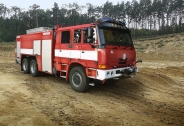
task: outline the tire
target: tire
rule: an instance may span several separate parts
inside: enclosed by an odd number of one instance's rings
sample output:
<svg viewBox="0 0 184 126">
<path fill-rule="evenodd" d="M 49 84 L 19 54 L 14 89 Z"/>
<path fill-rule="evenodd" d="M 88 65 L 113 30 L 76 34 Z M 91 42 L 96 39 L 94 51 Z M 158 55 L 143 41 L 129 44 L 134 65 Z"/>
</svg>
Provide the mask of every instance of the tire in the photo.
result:
<svg viewBox="0 0 184 126">
<path fill-rule="evenodd" d="M 74 90 L 78 92 L 84 92 L 88 90 L 89 88 L 89 79 L 86 75 L 86 73 L 83 67 L 79 66 L 77 67 L 72 68 L 69 74 L 69 82 L 71 86 L 73 89 Z"/>
<path fill-rule="evenodd" d="M 32 61 L 31 59 L 30 66 L 30 72 L 33 77 L 36 77 L 40 75 L 40 71 L 39 73 L 38 68 L 36 61 L 33 59 Z"/>
<path fill-rule="evenodd" d="M 25 74 L 29 74 L 30 72 L 30 68 L 29 70 L 30 64 L 30 60 L 28 58 L 24 58 L 22 62 L 22 69 Z"/>
</svg>

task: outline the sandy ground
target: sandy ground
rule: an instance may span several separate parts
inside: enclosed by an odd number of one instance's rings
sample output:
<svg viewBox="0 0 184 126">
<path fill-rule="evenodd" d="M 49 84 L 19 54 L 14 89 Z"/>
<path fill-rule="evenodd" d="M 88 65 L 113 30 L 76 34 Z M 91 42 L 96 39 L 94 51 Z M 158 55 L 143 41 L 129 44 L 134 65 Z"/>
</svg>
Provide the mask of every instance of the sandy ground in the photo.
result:
<svg viewBox="0 0 184 126">
<path fill-rule="evenodd" d="M 1 47 L 0 52 L 0 126 L 50 126 L 69 125 L 73 126 L 80 125 L 89 126 L 93 125 L 97 126 L 120 126 L 124 125 L 155 126 L 165 126 L 169 125 L 176 126 L 180 126 L 184 125 L 184 61 L 179 62 L 171 60 L 172 61 L 156 60 L 144 59 L 144 54 L 137 55 L 142 58 L 144 62 L 142 64 L 138 64 L 139 68 L 139 73 L 133 78 L 123 80 L 119 80 L 117 84 L 108 84 L 91 87 L 89 91 L 85 93 L 78 93 L 72 90 L 69 84 L 64 79 L 49 75 L 43 75 L 35 78 L 28 74 L 24 74 L 20 69 L 19 63 L 16 65 L 13 50 L 10 51 L 3 47 Z"/>
</svg>

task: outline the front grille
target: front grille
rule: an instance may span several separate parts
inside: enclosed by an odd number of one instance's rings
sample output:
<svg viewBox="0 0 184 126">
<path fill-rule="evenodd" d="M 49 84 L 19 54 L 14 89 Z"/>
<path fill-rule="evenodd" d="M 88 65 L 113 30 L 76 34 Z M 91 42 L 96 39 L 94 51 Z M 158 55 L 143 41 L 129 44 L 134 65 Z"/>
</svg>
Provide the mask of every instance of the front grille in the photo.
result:
<svg viewBox="0 0 184 126">
<path fill-rule="evenodd" d="M 117 62 L 120 64 L 127 64 L 127 62 Z"/>
<path fill-rule="evenodd" d="M 127 61 L 128 58 L 124 59 L 119 59 L 119 61 Z"/>
</svg>

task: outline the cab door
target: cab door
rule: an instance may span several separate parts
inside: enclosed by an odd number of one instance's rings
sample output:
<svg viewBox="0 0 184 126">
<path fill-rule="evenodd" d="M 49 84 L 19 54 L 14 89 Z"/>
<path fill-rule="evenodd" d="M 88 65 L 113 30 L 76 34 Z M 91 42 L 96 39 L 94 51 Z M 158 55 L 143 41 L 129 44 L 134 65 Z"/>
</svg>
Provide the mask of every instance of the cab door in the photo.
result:
<svg viewBox="0 0 184 126">
<path fill-rule="evenodd" d="M 96 40 L 96 34 L 95 34 L 96 32 L 94 28 L 94 32 L 93 36 L 94 34 L 93 39 L 94 40 L 90 42 L 89 40 L 88 42 L 89 37 L 88 36 L 88 29 L 84 29 L 86 30 L 82 30 L 82 36 L 81 51 L 81 55 L 80 59 L 83 60 L 85 60 L 88 67 L 93 67 L 93 68 L 97 65 L 98 55 L 98 48 L 94 47 L 96 46 L 93 47 L 93 45 L 97 44 L 96 42 L 97 38 Z"/>
<path fill-rule="evenodd" d="M 56 56 L 55 61 L 58 62 L 59 62 L 63 64 L 67 64 L 70 60 L 71 54 L 71 50 L 72 46 L 70 42 L 71 42 L 71 30 L 67 29 L 69 30 L 65 29 L 67 30 L 58 30 L 57 33 L 58 31 L 57 35 L 55 49 L 55 58 Z"/>
</svg>

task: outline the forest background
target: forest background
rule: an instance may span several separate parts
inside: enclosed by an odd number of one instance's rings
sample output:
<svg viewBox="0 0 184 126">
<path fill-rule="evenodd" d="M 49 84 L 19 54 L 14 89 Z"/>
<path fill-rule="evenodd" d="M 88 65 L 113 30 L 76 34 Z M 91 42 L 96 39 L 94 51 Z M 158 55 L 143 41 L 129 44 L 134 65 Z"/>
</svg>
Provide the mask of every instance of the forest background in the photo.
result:
<svg viewBox="0 0 184 126">
<path fill-rule="evenodd" d="M 125 2 L 118 3 L 114 5 L 113 3 L 108 1 L 101 5 L 102 6 L 98 6 L 88 3 L 84 6 L 85 5 L 79 5 L 76 3 L 69 4 L 59 5 L 55 2 L 53 4 L 53 8 L 44 10 L 40 8 L 40 5 L 34 4 L 29 7 L 26 12 L 24 8 L 20 8 L 16 6 L 11 6 L 11 8 L 6 7 L 3 3 L 0 3 L 0 42 L 14 42 L 16 37 L 14 36 L 21 34 L 25 34 L 27 29 L 39 27 L 54 27 L 55 24 L 67 25 L 72 25 L 88 23 L 98 21 L 104 17 L 108 17 L 112 18 L 116 20 L 125 21 L 127 26 L 131 29 L 133 39 L 139 39 L 150 38 L 154 37 L 168 34 L 172 34 L 184 32 L 184 0 L 134 0 L 131 2 L 129 1 L 125 3 Z"/>
</svg>

